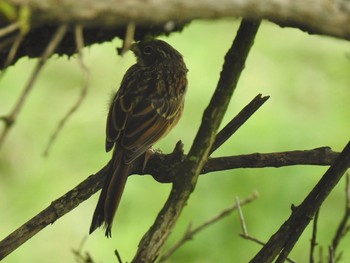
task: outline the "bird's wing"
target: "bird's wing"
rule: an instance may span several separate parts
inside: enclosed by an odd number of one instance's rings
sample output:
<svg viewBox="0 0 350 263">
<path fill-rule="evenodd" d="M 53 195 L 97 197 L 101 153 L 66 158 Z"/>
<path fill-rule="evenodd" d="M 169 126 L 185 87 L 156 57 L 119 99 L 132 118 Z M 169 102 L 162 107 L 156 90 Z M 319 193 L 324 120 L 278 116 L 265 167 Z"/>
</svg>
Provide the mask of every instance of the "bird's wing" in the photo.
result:
<svg viewBox="0 0 350 263">
<path fill-rule="evenodd" d="M 123 79 L 120 89 L 116 95 L 110 109 L 107 120 L 106 139 L 106 150 L 108 151 L 115 146 L 124 150 L 124 162 L 129 163 L 145 152 L 151 146 L 168 132 L 177 122 L 182 112 L 184 101 L 184 93 L 186 89 L 187 79 L 181 80 L 176 83 L 179 93 L 175 94 L 164 94 L 164 91 L 169 87 L 165 87 L 166 83 L 161 81 L 155 83 L 154 79 L 150 79 L 150 75 L 144 74 L 140 74 L 139 70 L 136 66 L 130 68 Z"/>
<path fill-rule="evenodd" d="M 163 99 L 151 99 L 153 100 L 146 99 L 142 100 L 132 111 L 129 116 L 121 137 L 120 142 L 121 147 L 125 150 L 124 160 L 126 163 L 131 162 L 147 150 L 151 146 L 161 138 L 166 135 L 177 122 L 181 114 L 183 106 L 183 100 L 179 100 L 162 98 Z"/>
<path fill-rule="evenodd" d="M 143 82 L 137 78 L 138 74 L 138 68 L 136 64 L 130 67 L 124 76 L 120 88 L 114 97 L 109 109 L 106 126 L 106 138 L 105 147 L 107 152 L 111 150 L 116 142 L 119 138 L 122 131 L 125 127 L 128 116 L 133 107 L 132 95 L 128 94 L 128 91 L 137 89 Z"/>
</svg>

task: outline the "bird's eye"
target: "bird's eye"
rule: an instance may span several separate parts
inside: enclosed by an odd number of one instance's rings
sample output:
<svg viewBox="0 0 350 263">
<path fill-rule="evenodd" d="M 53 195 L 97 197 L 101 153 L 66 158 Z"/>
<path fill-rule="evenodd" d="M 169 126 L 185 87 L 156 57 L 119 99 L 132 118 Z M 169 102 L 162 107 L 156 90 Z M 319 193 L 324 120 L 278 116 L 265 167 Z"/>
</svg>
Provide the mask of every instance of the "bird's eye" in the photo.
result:
<svg viewBox="0 0 350 263">
<path fill-rule="evenodd" d="M 153 52 L 153 47 L 152 47 L 148 45 L 147 47 L 146 45 L 143 49 L 143 53 L 146 55 L 151 55 Z"/>
</svg>

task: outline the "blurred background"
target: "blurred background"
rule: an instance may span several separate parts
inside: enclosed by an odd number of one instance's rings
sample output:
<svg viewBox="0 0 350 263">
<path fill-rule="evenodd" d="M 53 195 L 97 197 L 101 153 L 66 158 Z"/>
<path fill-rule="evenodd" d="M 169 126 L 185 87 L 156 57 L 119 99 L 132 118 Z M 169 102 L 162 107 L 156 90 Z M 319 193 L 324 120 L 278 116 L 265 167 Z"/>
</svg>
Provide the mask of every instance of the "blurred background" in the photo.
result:
<svg viewBox="0 0 350 263">
<path fill-rule="evenodd" d="M 130 52 L 123 57 L 116 56 L 116 47 L 121 47 L 121 41 L 116 40 L 110 43 L 84 48 L 84 59 L 90 71 L 90 86 L 88 95 L 77 112 L 72 116 L 55 143 L 48 157 L 43 157 L 43 152 L 54 129 L 79 96 L 83 75 L 75 57 L 70 58 L 54 56 L 46 65 L 14 126 L 0 152 L 0 239 L 2 239 L 90 175 L 98 171 L 109 159 L 111 155 L 104 152 L 105 120 L 111 95 L 116 91 L 125 72 L 136 61 Z M 261 27 L 238 86 L 233 97 L 223 125 L 239 112 L 250 100 L 260 93 L 271 96 L 267 103 L 213 156 L 225 156 L 251 153 L 309 149 L 329 145 L 334 151 L 341 151 L 350 138 L 350 76 L 349 43 L 332 38 L 308 35 L 296 29 L 281 28 L 265 21 Z M 5 259 L 6 263 L 23 262 L 76 262 L 72 250 L 82 246 L 82 253 L 88 252 L 96 262 L 118 262 L 113 252 L 117 248 L 124 261 L 130 261 L 135 253 L 139 240 L 148 229 L 168 196 L 170 185 L 156 183 L 150 176 L 131 176 L 128 181 L 113 227 L 112 239 L 105 239 L 103 230 L 98 230 L 88 237 L 88 231 L 98 196 L 97 194 L 35 236 Z M 260 198 L 243 208 L 249 234 L 263 241 L 267 240 L 289 216 L 291 205 L 300 203 L 324 173 L 328 167 L 302 166 L 283 168 L 239 169 L 200 176 L 197 187 L 164 249 L 168 248 L 182 236 L 190 222 L 195 226 L 211 218 L 234 202 L 235 197 L 245 198 L 255 191 L 259 192 Z M 238 20 L 205 21 L 193 22 L 181 32 L 164 39 L 181 52 L 189 69 L 189 85 L 183 117 L 175 129 L 155 147 L 169 153 L 180 138 L 188 151 L 199 126 L 202 114 L 208 103 L 217 83 L 225 54 L 232 42 L 239 24 Z M 241 229 L 236 212 L 196 236 L 177 251 L 168 262 L 248 262 L 262 246 L 239 237 Z M 324 204 L 320 213 L 318 229 L 318 242 L 326 254 L 344 211 L 345 201 L 344 189 L 346 180 L 342 180 Z M 7 114 L 11 110 L 33 69 L 37 60 L 24 58 L 7 70 L 0 83 L 0 115 Z M 308 262 L 312 227 L 308 227 L 289 257 L 299 262 Z M 350 234 L 343 239 L 339 250 L 344 250 L 343 262 L 350 262 Z"/>
</svg>

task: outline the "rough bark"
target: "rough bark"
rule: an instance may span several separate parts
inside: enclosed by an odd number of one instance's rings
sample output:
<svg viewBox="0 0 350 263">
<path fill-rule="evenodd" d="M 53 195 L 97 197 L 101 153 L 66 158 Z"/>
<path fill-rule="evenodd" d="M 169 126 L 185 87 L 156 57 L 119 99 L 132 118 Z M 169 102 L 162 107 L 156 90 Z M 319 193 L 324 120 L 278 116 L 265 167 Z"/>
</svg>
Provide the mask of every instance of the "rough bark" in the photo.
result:
<svg viewBox="0 0 350 263">
<path fill-rule="evenodd" d="M 32 11 L 32 22 L 37 25 L 51 23 L 61 24 L 66 22 L 71 23 L 80 23 L 84 25 L 105 27 L 108 26 L 124 25 L 131 21 L 141 24 L 165 24 L 170 21 L 187 21 L 195 19 L 215 19 L 225 17 L 236 17 L 241 16 L 259 19 L 267 19 L 275 21 L 280 21 L 281 23 L 298 25 L 303 28 L 308 28 L 312 31 L 316 31 L 345 38 L 349 38 L 350 34 L 350 2 L 346 0 L 337 0 L 333 1 L 323 0 L 267 0 L 263 1 L 259 0 L 221 0 L 220 2 L 209 0 L 171 0 L 154 0 L 150 1 L 138 0 L 106 0 L 102 1 L 84 0 L 77 1 L 73 0 L 55 1 L 57 0 L 9 0 L 9 2 L 17 6 L 28 5 Z"/>
</svg>

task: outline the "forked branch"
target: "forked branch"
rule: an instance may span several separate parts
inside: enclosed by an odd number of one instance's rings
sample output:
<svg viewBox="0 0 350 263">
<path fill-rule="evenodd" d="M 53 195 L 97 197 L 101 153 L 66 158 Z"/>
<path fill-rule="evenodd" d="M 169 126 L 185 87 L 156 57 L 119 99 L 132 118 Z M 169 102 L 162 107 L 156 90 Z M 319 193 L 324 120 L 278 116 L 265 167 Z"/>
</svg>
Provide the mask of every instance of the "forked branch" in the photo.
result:
<svg viewBox="0 0 350 263">
<path fill-rule="evenodd" d="M 171 233 L 180 215 L 196 185 L 198 177 L 210 153 L 218 130 L 232 95 L 236 87 L 237 83 L 245 64 L 248 54 L 253 43 L 257 32 L 260 25 L 260 21 L 251 21 L 243 19 L 234 42 L 225 57 L 225 61 L 223 67 L 217 87 L 208 106 L 204 112 L 201 124 L 188 155 L 181 164 L 172 169 L 171 174 L 174 180 L 170 194 L 166 202 L 157 217 L 154 223 L 139 243 L 138 251 L 132 261 L 137 263 L 148 262 L 154 262 L 158 256 L 161 248 Z"/>
<path fill-rule="evenodd" d="M 307 226 L 312 219 L 319 208 L 350 166 L 350 141 L 348 143 L 329 169 L 326 172 L 318 183 L 299 206 L 294 206 L 291 215 L 288 219 L 270 239 L 267 243 L 250 262 L 252 263 L 271 262 L 278 256 L 276 262 L 281 263 L 284 261 Z"/>
</svg>

